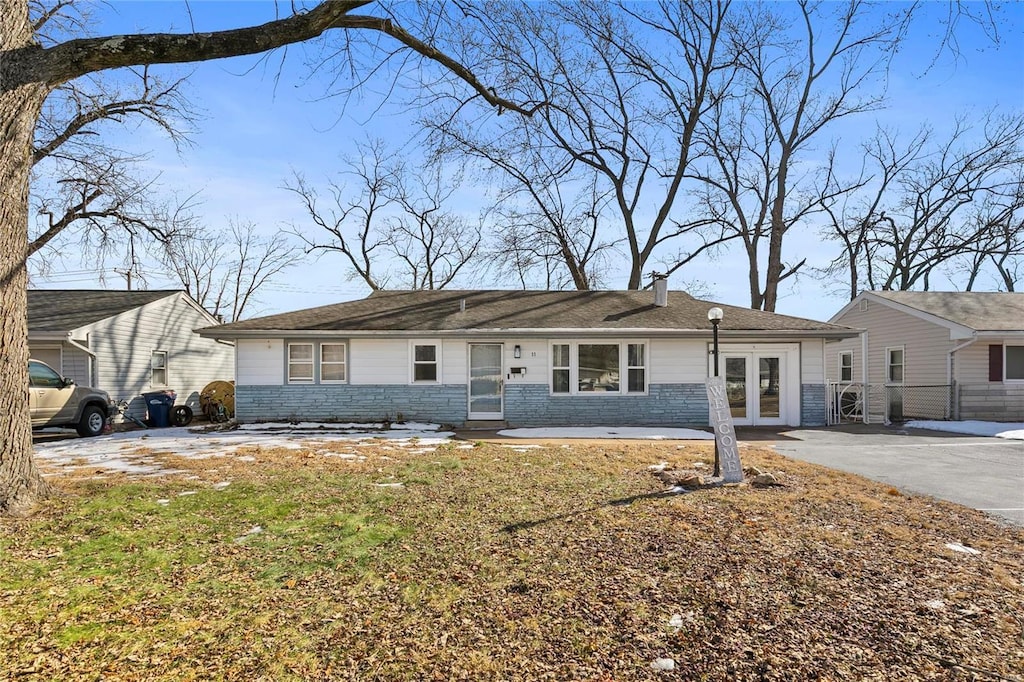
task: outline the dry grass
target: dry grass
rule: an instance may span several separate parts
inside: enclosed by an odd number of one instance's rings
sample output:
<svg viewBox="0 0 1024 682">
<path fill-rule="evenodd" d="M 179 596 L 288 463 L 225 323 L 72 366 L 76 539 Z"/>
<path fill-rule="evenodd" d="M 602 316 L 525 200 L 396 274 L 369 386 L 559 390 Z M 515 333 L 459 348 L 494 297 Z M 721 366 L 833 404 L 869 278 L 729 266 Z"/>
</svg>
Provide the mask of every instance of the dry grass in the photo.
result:
<svg viewBox="0 0 1024 682">
<path fill-rule="evenodd" d="M 611 444 L 515 450 L 497 444 L 416 454 L 384 446 L 357 448 L 364 460 L 345 460 L 307 451 L 264 450 L 200 461 L 161 457 L 184 474 L 160 479 L 61 479 L 67 494 L 31 520 L 0 520 L 0 675 L 21 679 L 111 679 L 596 680 L 1017 679 L 1024 676 L 1024 561 L 1020 551 L 1024 534 L 972 511 L 750 448 L 742 450 L 743 463 L 778 473 L 786 487 L 759 489 L 743 486 L 669 495 L 646 468 L 659 460 L 682 467 L 711 460 L 709 445 Z M 650 664 L 661 657 L 675 660 L 673 672 L 657 672 Z M 950 541 L 971 545 L 982 554 L 961 554 L 945 547 Z"/>
</svg>

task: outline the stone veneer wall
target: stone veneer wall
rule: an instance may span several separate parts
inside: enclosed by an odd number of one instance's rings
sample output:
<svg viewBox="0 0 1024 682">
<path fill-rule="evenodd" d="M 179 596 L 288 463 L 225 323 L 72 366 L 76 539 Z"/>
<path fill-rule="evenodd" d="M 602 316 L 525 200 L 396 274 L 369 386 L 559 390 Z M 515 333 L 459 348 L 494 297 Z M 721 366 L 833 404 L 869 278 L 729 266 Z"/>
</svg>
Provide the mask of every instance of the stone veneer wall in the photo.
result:
<svg viewBox="0 0 1024 682">
<path fill-rule="evenodd" d="M 506 384 L 505 417 L 512 426 L 607 425 L 708 426 L 709 411 L 706 390 L 704 384 L 651 384 L 647 395 L 591 395 L 551 396 L 547 385 L 525 384 Z"/>
<path fill-rule="evenodd" d="M 242 422 L 262 420 L 295 420 L 380 421 L 386 417 L 394 421 L 400 414 L 404 420 L 426 421 L 443 424 L 460 425 L 467 419 L 467 390 L 465 384 L 445 385 L 362 385 L 337 384 L 333 385 L 243 385 L 236 388 L 235 402 L 236 418 Z"/>
<path fill-rule="evenodd" d="M 958 386 L 959 411 L 958 418 L 962 420 L 980 420 L 1006 422 L 1024 421 L 1024 384 L 1012 384 L 992 383 L 990 384 L 962 384 Z"/>
<path fill-rule="evenodd" d="M 461 426 L 467 419 L 467 388 L 464 384 L 442 385 L 340 385 L 244 385 L 236 388 L 236 417 L 240 422 L 263 420 L 306 420 L 379 421 L 387 417 Z M 551 396 L 547 386 L 532 384 L 505 384 L 505 419 L 510 426 L 607 425 L 708 426 L 708 404 L 704 383 L 650 385 L 648 395 L 597 396 Z M 825 425 L 825 386 L 804 384 L 801 391 L 801 426 Z"/>
<path fill-rule="evenodd" d="M 826 386 L 819 384 L 801 384 L 801 426 L 826 426 L 827 415 L 826 396 Z"/>
</svg>

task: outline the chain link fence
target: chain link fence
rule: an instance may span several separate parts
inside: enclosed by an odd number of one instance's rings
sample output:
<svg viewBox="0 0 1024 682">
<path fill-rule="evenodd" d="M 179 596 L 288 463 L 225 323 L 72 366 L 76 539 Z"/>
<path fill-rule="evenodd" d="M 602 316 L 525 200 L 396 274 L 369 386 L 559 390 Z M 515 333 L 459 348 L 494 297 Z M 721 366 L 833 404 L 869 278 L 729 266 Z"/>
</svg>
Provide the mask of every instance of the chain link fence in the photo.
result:
<svg viewBox="0 0 1024 682">
<path fill-rule="evenodd" d="M 832 383 L 829 388 L 828 424 L 834 424 L 855 421 L 867 423 L 880 423 L 915 419 L 938 420 L 949 420 L 952 416 L 952 387 L 948 385 L 887 385 L 851 383 L 846 384 Z"/>
</svg>

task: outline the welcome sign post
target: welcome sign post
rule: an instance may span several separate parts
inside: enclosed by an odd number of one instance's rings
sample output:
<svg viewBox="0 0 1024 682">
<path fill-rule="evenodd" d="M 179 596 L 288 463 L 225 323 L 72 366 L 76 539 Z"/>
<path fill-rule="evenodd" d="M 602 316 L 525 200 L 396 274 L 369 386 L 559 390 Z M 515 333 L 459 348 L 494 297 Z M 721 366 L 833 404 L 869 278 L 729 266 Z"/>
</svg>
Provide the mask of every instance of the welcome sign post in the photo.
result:
<svg viewBox="0 0 1024 682">
<path fill-rule="evenodd" d="M 706 383 L 707 394 L 710 408 L 710 423 L 714 430 L 716 448 L 724 483 L 741 483 L 744 477 L 738 451 L 738 446 L 726 390 L 725 379 L 719 376 L 707 378 Z"/>
</svg>

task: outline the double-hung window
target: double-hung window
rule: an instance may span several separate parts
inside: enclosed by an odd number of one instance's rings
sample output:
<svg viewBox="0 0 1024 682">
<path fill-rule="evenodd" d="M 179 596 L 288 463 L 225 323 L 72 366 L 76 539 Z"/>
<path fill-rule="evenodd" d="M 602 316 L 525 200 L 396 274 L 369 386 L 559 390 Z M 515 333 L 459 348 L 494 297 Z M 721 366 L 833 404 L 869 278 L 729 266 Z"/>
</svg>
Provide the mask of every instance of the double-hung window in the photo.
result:
<svg viewBox="0 0 1024 682">
<path fill-rule="evenodd" d="M 839 353 L 838 357 L 839 379 L 842 382 L 852 382 L 853 372 L 853 351 L 844 351 Z"/>
<path fill-rule="evenodd" d="M 312 343 L 288 343 L 288 383 L 314 383 L 314 347 Z"/>
<path fill-rule="evenodd" d="M 168 353 L 165 351 L 152 351 L 151 358 L 151 386 L 167 386 L 167 357 Z"/>
<path fill-rule="evenodd" d="M 646 342 L 633 342 L 579 341 L 575 342 L 552 342 L 551 347 L 550 389 L 552 394 L 568 395 L 641 394 L 647 392 Z"/>
<path fill-rule="evenodd" d="M 346 343 L 320 343 L 320 383 L 343 383 L 347 380 L 346 367 Z"/>
<path fill-rule="evenodd" d="M 896 347 L 894 348 L 886 348 L 886 381 L 891 384 L 902 384 L 904 380 L 905 356 L 905 351 L 903 347 Z"/>
<path fill-rule="evenodd" d="M 435 342 L 412 342 L 412 358 L 411 377 L 413 383 L 438 383 L 440 379 L 440 351 L 439 344 Z"/>
</svg>

